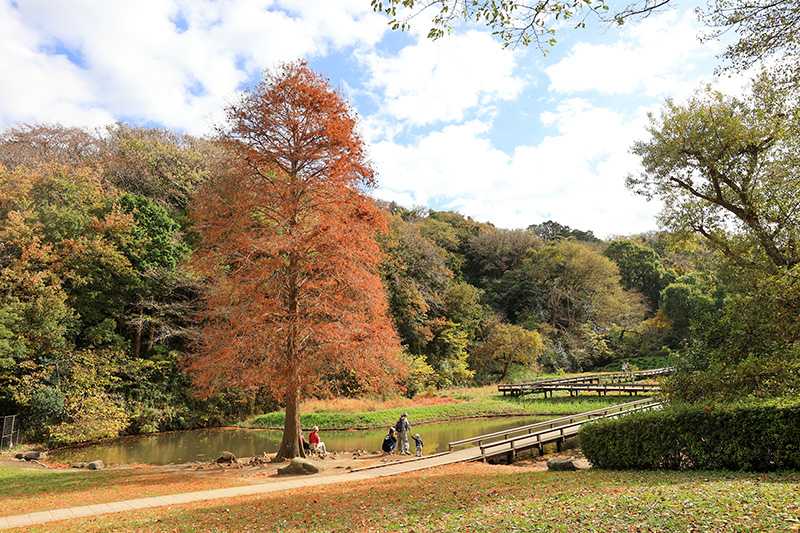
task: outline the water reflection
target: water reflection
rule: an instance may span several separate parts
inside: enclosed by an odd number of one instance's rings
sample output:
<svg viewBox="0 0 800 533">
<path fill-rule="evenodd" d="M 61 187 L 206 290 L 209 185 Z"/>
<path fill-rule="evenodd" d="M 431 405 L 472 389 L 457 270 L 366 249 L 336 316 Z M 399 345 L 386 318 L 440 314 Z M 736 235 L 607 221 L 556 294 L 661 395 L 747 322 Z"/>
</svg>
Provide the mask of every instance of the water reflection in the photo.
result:
<svg viewBox="0 0 800 533">
<path fill-rule="evenodd" d="M 54 459 L 65 462 L 87 461 L 101 459 L 107 464 L 166 464 L 210 460 L 227 450 L 240 457 L 254 456 L 264 452 L 271 453 L 276 451 L 280 442 L 281 432 L 268 430 L 216 429 L 175 432 L 124 438 L 109 442 L 52 453 Z M 433 453 L 446 450 L 448 442 L 509 428 L 544 419 L 540 417 L 504 417 L 461 420 L 412 426 L 412 432 L 419 432 L 425 441 L 425 453 Z M 357 450 L 378 451 L 386 429 L 371 430 L 337 431 L 322 431 L 321 435 L 329 451 Z"/>
</svg>

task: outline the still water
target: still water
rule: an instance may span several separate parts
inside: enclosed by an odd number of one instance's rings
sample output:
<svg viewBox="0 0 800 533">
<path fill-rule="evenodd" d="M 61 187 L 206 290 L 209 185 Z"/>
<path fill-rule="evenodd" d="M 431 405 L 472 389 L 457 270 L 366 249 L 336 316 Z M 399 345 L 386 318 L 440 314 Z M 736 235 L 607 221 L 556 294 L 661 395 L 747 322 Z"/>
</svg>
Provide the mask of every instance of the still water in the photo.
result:
<svg viewBox="0 0 800 533">
<path fill-rule="evenodd" d="M 223 451 L 230 451 L 239 457 L 248 457 L 277 451 L 281 436 L 281 431 L 233 429 L 206 429 L 163 433 L 145 436 L 126 437 L 112 441 L 79 448 L 62 450 L 51 454 L 53 459 L 65 462 L 89 461 L 100 459 L 107 464 L 154 464 L 159 465 L 197 461 L 208 461 L 214 459 Z M 419 432 L 424 440 L 426 454 L 447 450 L 448 442 L 514 427 L 544 419 L 541 417 L 502 417 L 470 419 L 418 425 L 412 427 L 412 433 Z M 345 451 L 356 450 L 379 451 L 386 429 L 374 430 L 322 431 L 321 436 L 329 451 Z"/>
</svg>

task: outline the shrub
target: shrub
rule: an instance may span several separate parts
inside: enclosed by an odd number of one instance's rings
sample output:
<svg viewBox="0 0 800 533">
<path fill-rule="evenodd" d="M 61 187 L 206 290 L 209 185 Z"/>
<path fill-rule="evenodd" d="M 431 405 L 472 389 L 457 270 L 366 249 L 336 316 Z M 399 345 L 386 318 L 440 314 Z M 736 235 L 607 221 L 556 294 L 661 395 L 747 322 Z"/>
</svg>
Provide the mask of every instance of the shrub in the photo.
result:
<svg viewBox="0 0 800 533">
<path fill-rule="evenodd" d="M 800 401 L 782 403 L 778 402 L 722 406 L 676 405 L 660 411 L 633 414 L 620 419 L 597 421 L 582 428 L 579 435 L 582 451 L 595 467 L 621 469 L 724 469 L 761 471 L 788 468 L 800 468 Z"/>
</svg>

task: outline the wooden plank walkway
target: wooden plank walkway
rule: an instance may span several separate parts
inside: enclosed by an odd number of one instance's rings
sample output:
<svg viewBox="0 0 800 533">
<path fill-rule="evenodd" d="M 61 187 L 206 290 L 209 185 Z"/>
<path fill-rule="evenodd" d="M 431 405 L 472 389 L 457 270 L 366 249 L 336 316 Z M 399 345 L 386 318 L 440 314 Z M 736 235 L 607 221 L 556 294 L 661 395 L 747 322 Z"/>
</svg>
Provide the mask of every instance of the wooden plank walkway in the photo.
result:
<svg viewBox="0 0 800 533">
<path fill-rule="evenodd" d="M 576 394 L 582 391 L 597 391 L 601 395 L 611 392 L 620 392 L 632 394 L 643 392 L 657 392 L 659 389 L 658 385 L 644 384 L 636 384 L 635 382 L 660 376 L 669 375 L 675 371 L 672 367 L 633 372 L 593 373 L 563 378 L 554 378 L 514 384 L 498 384 L 498 391 L 505 395 L 510 394 L 514 396 L 533 393 L 541 393 L 552 396 L 554 390 L 569 391 Z"/>
<path fill-rule="evenodd" d="M 504 455 L 512 459 L 521 451 L 536 448 L 542 453 L 544 444 L 555 442 L 559 444 L 578 433 L 581 425 L 596 419 L 622 416 L 632 412 L 660 407 L 661 401 L 646 399 L 533 424 L 450 443 L 450 451 L 428 456 L 368 467 L 341 474 L 325 476 L 316 475 L 292 478 L 268 483 L 184 493 L 65 508 L 10 516 L 0 517 L 0 529 L 23 528 L 58 521 L 205 501 L 271 493 L 302 488 L 312 488 L 334 484 L 359 481 L 403 474 L 450 464 L 488 459 Z M 454 449 L 461 445 L 478 443 L 463 449 Z"/>
</svg>

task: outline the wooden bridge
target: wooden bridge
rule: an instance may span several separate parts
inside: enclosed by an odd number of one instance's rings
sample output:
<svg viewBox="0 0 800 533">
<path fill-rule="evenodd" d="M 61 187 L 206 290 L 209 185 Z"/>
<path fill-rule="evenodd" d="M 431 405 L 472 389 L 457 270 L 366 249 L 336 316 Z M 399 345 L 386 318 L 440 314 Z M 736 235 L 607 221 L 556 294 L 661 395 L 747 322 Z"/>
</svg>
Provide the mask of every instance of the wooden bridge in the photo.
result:
<svg viewBox="0 0 800 533">
<path fill-rule="evenodd" d="M 559 452 L 564 441 L 568 438 L 577 435 L 582 425 L 595 420 L 620 417 L 635 412 L 660 408 L 664 404 L 661 400 L 653 398 L 644 399 L 540 422 L 482 435 L 449 443 L 449 451 L 471 444 L 475 459 L 487 460 L 492 457 L 505 456 L 512 462 L 518 452 L 536 448 L 541 456 L 544 452 L 544 444 L 555 443 Z"/>
<path fill-rule="evenodd" d="M 552 396 L 553 391 L 569 391 L 571 396 L 583 392 L 597 392 L 599 396 L 614 392 L 633 394 L 658 392 L 661 388 L 656 384 L 644 384 L 635 382 L 670 374 L 675 371 L 672 367 L 658 369 L 630 372 L 603 373 L 585 374 L 571 377 L 546 379 L 515 384 L 499 384 L 497 389 L 505 395 L 510 394 L 515 396 L 533 393 L 543 393 L 544 397 Z"/>
</svg>

